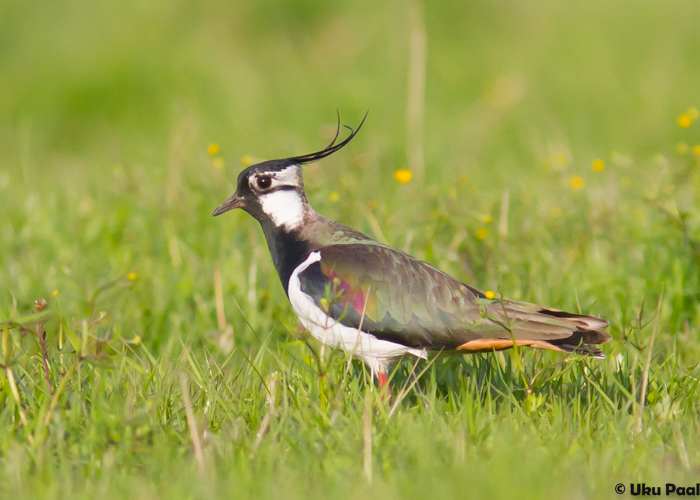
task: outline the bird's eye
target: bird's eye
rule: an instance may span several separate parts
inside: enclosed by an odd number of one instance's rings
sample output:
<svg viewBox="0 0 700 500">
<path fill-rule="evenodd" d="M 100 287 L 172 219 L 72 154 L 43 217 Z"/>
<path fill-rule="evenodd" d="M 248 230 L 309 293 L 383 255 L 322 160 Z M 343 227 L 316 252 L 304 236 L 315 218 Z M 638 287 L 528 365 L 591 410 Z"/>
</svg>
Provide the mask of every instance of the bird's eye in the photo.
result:
<svg viewBox="0 0 700 500">
<path fill-rule="evenodd" d="M 261 177 L 257 178 L 257 186 L 261 189 L 266 189 L 270 187 L 272 182 L 270 177 Z"/>
</svg>

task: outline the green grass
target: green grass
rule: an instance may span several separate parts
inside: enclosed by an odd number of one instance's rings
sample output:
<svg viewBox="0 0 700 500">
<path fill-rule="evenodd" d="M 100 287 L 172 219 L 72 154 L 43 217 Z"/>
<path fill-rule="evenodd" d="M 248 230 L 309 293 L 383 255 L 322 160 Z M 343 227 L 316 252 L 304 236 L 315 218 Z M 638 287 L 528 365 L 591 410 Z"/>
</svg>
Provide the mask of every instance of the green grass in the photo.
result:
<svg viewBox="0 0 700 500">
<path fill-rule="evenodd" d="M 700 466 L 699 363 L 700 248 L 698 123 L 680 129 L 677 116 L 698 104 L 700 45 L 695 2 L 651 2 L 453 2 L 424 4 L 427 51 L 424 134 L 425 173 L 400 186 L 393 171 L 407 166 L 406 114 L 410 27 L 406 2 L 212 2 L 0 3 L 0 328 L 2 334 L 0 409 L 0 495 L 4 498 L 364 498 L 487 497 L 550 498 L 613 497 L 616 483 L 695 484 Z M 608 318 L 613 336 L 605 362 L 530 350 L 402 363 L 395 368 L 392 398 L 382 402 L 362 366 L 302 335 L 273 268 L 257 223 L 242 212 L 211 219 L 211 211 L 233 192 L 243 155 L 261 160 L 306 153 L 326 145 L 338 107 L 345 122 L 354 126 L 371 109 L 362 133 L 341 152 L 304 170 L 309 199 L 319 212 L 390 242 L 482 289 L 498 290 L 505 296 Z M 45 380 L 38 330 L 37 320 L 45 321 L 49 385 Z M 502 195 L 509 191 L 507 234 L 499 234 Z M 46 316 L 34 316 L 34 300 L 47 299 Z M 220 271 L 223 308 L 217 308 L 216 269 Z M 597 157 L 606 163 L 602 173 L 590 168 Z M 222 148 L 216 158 L 206 152 L 211 142 Z M 574 176 L 584 181 L 581 189 L 570 187 Z"/>
</svg>

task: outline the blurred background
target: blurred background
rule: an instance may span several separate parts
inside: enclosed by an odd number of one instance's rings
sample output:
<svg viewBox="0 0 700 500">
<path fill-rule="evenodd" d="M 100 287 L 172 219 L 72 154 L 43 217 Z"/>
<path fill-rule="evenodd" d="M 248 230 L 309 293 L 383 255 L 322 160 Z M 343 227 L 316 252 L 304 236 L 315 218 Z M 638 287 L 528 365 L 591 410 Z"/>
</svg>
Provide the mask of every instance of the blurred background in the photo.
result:
<svg viewBox="0 0 700 500">
<path fill-rule="evenodd" d="M 194 140 L 220 142 L 232 159 L 252 153 L 267 157 L 316 146 L 319 124 L 333 124 L 336 107 L 349 122 L 357 122 L 367 109 L 371 110 L 370 130 L 359 147 L 381 149 L 392 163 L 401 163 L 405 145 L 408 80 L 412 33 L 425 31 L 425 150 L 429 165 L 437 166 L 462 160 L 496 165 L 511 163 L 536 143 L 566 140 L 572 152 L 645 147 L 640 153 L 654 152 L 668 141 L 676 117 L 693 99 L 697 77 L 697 9 L 695 3 L 675 1 L 660 9 L 655 2 L 578 3 L 454 2 L 438 6 L 406 2 L 335 4 L 310 1 L 273 2 L 125 2 L 95 5 L 88 2 L 37 2 L 30 6 L 8 0 L 2 4 L 2 123 L 5 155 L 17 149 L 18 135 L 29 141 L 35 156 L 47 150 L 67 157 L 102 152 L 114 162 L 138 156 L 144 161 L 159 161 L 179 122 L 189 122 Z"/>
<path fill-rule="evenodd" d="M 155 348 L 171 337 L 217 338 L 223 325 L 215 310 L 215 269 L 219 269 L 227 316 L 239 341 L 255 343 L 236 305 L 264 332 L 288 338 L 276 325 L 294 323 L 256 223 L 242 212 L 212 219 L 211 211 L 234 191 L 237 172 L 252 162 L 307 153 L 323 148 L 334 134 L 337 109 L 344 123 L 355 127 L 369 109 L 363 132 L 344 150 L 305 171 L 310 201 L 322 213 L 411 252 L 484 289 L 501 289 L 505 295 L 604 315 L 620 326 L 648 291 L 666 287 L 673 331 L 695 317 L 698 251 L 692 244 L 696 152 L 700 40 L 698 4 L 694 1 L 542 2 L 486 1 L 412 2 L 224 1 L 23 2 L 8 0 L 0 3 L 0 279 L 3 313 L 28 309 L 37 297 L 60 302 L 70 316 L 107 309 L 115 335 L 140 335 Z"/>
</svg>

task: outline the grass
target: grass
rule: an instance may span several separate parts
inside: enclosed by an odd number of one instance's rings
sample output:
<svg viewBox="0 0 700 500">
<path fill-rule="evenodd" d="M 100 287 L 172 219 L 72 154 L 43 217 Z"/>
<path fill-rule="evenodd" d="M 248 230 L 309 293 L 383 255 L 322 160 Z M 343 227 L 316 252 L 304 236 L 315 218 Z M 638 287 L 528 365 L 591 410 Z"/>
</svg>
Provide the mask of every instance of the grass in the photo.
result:
<svg viewBox="0 0 700 500">
<path fill-rule="evenodd" d="M 698 400 L 700 225 L 698 215 L 698 122 L 680 128 L 678 118 L 697 103 L 699 36 L 694 2 L 673 1 L 661 12 L 655 2 L 498 4 L 485 1 L 407 7 L 405 3 L 241 2 L 231 5 L 213 0 L 199 4 L 122 2 L 117 5 L 59 2 L 0 6 L 0 281 L 1 386 L 0 399 L 0 493 L 7 498 L 252 498 L 417 497 L 449 496 L 542 498 L 613 497 L 616 483 L 695 484 L 700 465 Z M 321 347 L 301 332 L 274 271 L 257 224 L 242 212 L 211 219 L 212 209 L 233 192 L 242 157 L 266 159 L 310 152 L 326 144 L 337 107 L 346 123 L 355 124 L 370 109 L 365 129 L 345 150 L 304 170 L 309 198 L 318 211 L 419 256 L 474 285 L 509 297 L 608 318 L 614 338 L 603 361 L 532 351 L 408 360 L 394 367 L 392 397 L 383 402 L 362 365 Z M 411 32 L 410 12 L 423 12 L 427 52 L 423 124 L 423 173 L 400 185 L 393 172 L 409 165 L 407 106 Z M 48 306 L 38 315 L 34 302 L 43 298 Z"/>
</svg>

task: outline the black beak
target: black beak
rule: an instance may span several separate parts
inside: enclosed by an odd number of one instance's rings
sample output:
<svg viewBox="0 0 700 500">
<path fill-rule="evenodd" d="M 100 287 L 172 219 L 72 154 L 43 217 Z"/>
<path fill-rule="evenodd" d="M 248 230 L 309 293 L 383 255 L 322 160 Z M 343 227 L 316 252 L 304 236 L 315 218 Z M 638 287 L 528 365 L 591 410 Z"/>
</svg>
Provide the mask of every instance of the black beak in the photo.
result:
<svg viewBox="0 0 700 500">
<path fill-rule="evenodd" d="M 217 216 L 230 210 L 238 208 L 242 208 L 244 205 L 244 199 L 236 193 L 229 198 L 224 202 L 213 212 L 212 216 Z"/>
</svg>

